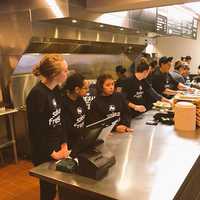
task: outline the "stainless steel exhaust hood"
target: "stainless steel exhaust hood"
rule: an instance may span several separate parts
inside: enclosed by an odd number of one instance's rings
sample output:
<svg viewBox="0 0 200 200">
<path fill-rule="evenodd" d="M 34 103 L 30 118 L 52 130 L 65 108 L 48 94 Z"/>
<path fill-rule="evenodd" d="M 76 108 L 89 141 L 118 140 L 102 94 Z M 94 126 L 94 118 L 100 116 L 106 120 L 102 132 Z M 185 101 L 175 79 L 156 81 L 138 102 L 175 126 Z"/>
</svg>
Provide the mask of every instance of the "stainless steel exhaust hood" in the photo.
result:
<svg viewBox="0 0 200 200">
<path fill-rule="evenodd" d="M 146 36 L 138 30 L 138 26 L 131 21 L 128 15 L 124 16 L 120 16 L 108 13 L 104 14 L 88 12 L 85 8 L 85 1 L 75 0 L 28 0 L 16 1 L 0 1 L 0 24 L 1 28 L 0 35 L 0 66 L 3 70 L 3 97 L 8 107 L 11 103 L 8 88 L 11 76 L 17 64 L 24 53 L 94 53 L 115 54 L 124 53 L 130 55 L 132 53 L 133 57 L 144 49 L 146 45 Z"/>
</svg>

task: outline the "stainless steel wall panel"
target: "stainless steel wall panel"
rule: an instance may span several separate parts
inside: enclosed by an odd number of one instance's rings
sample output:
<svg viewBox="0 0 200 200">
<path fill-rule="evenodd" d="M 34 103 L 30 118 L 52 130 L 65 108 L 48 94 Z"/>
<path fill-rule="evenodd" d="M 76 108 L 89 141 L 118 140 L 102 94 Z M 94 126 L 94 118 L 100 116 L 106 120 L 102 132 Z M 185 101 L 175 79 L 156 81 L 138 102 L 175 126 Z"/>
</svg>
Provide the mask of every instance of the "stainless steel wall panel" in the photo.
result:
<svg viewBox="0 0 200 200">
<path fill-rule="evenodd" d="M 38 80 L 37 79 L 34 75 L 30 74 L 19 74 L 21 75 L 16 75 L 12 76 L 10 88 L 11 97 L 14 105 L 14 107 L 22 109 L 25 105 L 26 98 L 28 95 L 33 86 L 37 83 Z"/>
</svg>

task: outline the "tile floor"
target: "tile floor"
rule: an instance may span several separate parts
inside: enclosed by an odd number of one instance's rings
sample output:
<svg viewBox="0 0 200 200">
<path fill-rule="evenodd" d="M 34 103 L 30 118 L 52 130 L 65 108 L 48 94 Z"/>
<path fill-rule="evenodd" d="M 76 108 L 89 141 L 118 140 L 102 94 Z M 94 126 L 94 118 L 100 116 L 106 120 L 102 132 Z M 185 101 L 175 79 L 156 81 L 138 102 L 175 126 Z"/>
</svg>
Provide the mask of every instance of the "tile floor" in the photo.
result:
<svg viewBox="0 0 200 200">
<path fill-rule="evenodd" d="M 38 179 L 37 179 L 33 177 L 29 176 L 28 171 L 33 167 L 30 161 L 22 160 L 15 164 L 7 164 L 4 166 L 0 166 L 0 200 L 39 200 L 39 186 Z"/>
</svg>

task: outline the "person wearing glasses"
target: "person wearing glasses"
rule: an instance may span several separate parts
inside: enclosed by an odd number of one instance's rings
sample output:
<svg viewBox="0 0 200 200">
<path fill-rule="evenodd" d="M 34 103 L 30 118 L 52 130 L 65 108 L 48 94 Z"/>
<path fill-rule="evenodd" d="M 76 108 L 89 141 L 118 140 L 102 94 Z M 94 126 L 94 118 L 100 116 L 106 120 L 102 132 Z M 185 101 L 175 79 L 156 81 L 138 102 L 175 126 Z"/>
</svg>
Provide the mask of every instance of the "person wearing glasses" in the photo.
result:
<svg viewBox="0 0 200 200">
<path fill-rule="evenodd" d="M 64 116 L 65 120 L 66 127 L 68 131 L 68 144 L 70 149 L 74 148 L 73 147 L 73 144 L 76 144 L 76 142 L 79 137 L 79 136 L 85 127 L 86 123 L 87 112 L 88 112 L 86 103 L 83 98 L 87 93 L 89 90 L 89 83 L 81 74 L 75 73 L 70 76 L 69 76 L 64 85 L 62 89 L 63 97 Z"/>
</svg>

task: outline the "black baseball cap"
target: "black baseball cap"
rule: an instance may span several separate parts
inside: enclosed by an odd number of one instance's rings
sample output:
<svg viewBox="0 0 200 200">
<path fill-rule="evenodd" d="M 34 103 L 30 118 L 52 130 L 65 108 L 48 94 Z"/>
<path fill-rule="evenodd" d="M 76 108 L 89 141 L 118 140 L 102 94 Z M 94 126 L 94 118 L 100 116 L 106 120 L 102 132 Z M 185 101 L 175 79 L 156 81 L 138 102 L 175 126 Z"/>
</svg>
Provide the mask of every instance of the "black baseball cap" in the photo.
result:
<svg viewBox="0 0 200 200">
<path fill-rule="evenodd" d="M 117 65 L 119 66 L 116 66 L 115 70 L 117 71 L 115 72 L 124 73 L 126 72 L 126 68 L 121 65 Z"/>
<path fill-rule="evenodd" d="M 159 61 L 159 65 L 163 64 L 167 64 L 167 63 L 172 61 L 173 59 L 173 57 L 168 57 L 164 56 L 160 58 Z"/>
<path fill-rule="evenodd" d="M 185 60 L 192 60 L 192 57 L 191 56 L 187 56 L 186 55 Z"/>
</svg>

